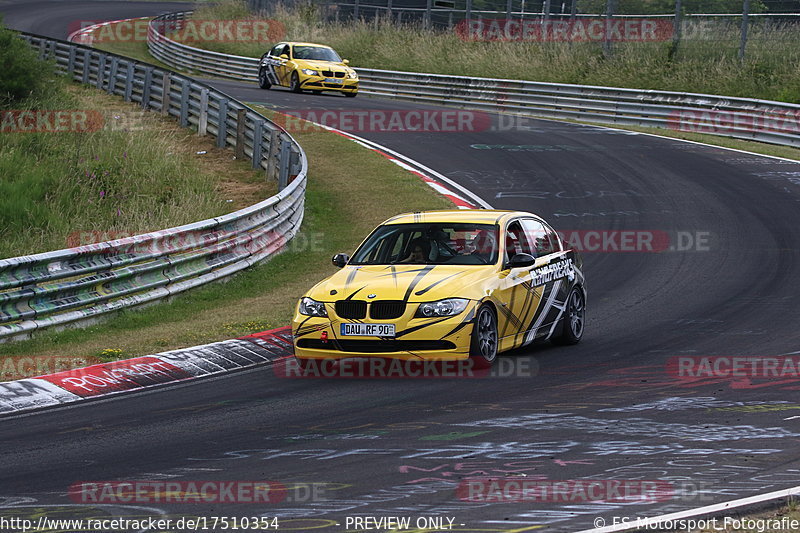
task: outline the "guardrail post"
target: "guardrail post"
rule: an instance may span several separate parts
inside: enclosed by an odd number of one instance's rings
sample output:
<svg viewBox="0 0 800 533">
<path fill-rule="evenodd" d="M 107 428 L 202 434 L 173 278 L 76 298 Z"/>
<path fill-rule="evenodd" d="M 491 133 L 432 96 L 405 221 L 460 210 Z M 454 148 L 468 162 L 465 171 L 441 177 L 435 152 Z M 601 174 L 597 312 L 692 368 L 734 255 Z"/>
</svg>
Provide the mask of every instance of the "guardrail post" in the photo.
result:
<svg viewBox="0 0 800 533">
<path fill-rule="evenodd" d="M 263 136 L 264 120 L 256 120 L 254 124 L 253 132 L 253 142 L 252 165 L 252 169 L 260 169 L 263 152 Z"/>
<path fill-rule="evenodd" d="M 116 88 L 117 74 L 118 70 L 119 60 L 116 56 L 112 56 L 111 60 L 111 64 L 109 77 L 107 91 L 110 94 L 114 94 Z"/>
<path fill-rule="evenodd" d="M 466 0 L 466 10 L 465 17 L 467 28 L 471 28 L 470 27 L 470 25 L 472 17 L 472 12 L 473 4 L 472 0 Z M 469 29 L 467 30 L 470 31 Z"/>
<path fill-rule="evenodd" d="M 91 51 L 84 49 L 83 52 L 83 64 L 82 79 L 82 83 L 87 84 L 89 83 L 89 71 L 91 59 Z"/>
<path fill-rule="evenodd" d="M 168 115 L 171 104 L 171 77 L 169 73 L 165 72 L 162 76 L 162 90 L 161 113 L 163 115 Z"/>
<path fill-rule="evenodd" d="M 76 48 L 70 46 L 69 50 L 69 54 L 67 66 L 67 70 L 71 80 L 74 80 L 74 73 L 76 54 Z"/>
<path fill-rule="evenodd" d="M 740 44 L 738 52 L 738 58 L 742 61 L 744 60 L 746 52 L 746 47 L 748 35 L 749 14 L 750 8 L 750 0 L 743 0 Z"/>
<path fill-rule="evenodd" d="M 55 57 L 55 41 L 46 41 L 41 44 L 41 48 L 44 52 L 41 59 L 48 60 Z"/>
<path fill-rule="evenodd" d="M 511 20 L 512 16 L 512 0 L 507 0 L 506 5 L 506 16 L 507 20 Z M 573 4 L 575 1 L 577 0 L 573 0 Z"/>
<path fill-rule="evenodd" d="M 669 52 L 669 56 L 670 58 L 674 57 L 677 52 L 680 43 L 681 37 L 682 23 L 681 19 L 682 13 L 682 7 L 681 0 L 675 0 L 675 13 L 673 25 L 673 35 L 672 46 Z"/>
<path fill-rule="evenodd" d="M 354 0 L 354 4 L 353 17 L 354 21 L 359 19 L 359 0 Z"/>
<path fill-rule="evenodd" d="M 152 75 L 153 71 L 152 67 L 147 67 L 145 71 L 144 82 L 141 105 L 143 109 L 147 110 L 149 107 L 149 103 L 151 94 L 152 86 Z"/>
<path fill-rule="evenodd" d="M 284 139 L 281 139 L 281 144 L 279 166 L 278 190 L 281 191 L 288 185 L 288 181 L 290 164 L 290 142 Z"/>
<path fill-rule="evenodd" d="M 124 100 L 130 102 L 132 93 L 133 85 L 134 69 L 134 65 L 129 61 L 127 64 L 127 72 L 125 80 Z"/>
<path fill-rule="evenodd" d="M 189 99 L 190 93 L 190 83 L 188 79 L 182 78 L 181 98 L 180 107 L 180 123 L 181 127 L 188 127 L 189 122 L 188 121 Z"/>
<path fill-rule="evenodd" d="M 608 58 L 611 54 L 611 30 L 615 8 L 615 0 L 607 0 L 606 6 L 605 27 L 603 47 L 604 55 Z"/>
<path fill-rule="evenodd" d="M 198 129 L 198 136 L 202 136 L 207 134 L 208 114 L 208 97 L 209 91 L 205 88 L 201 89 L 199 106 Z"/>
<path fill-rule="evenodd" d="M 245 156 L 245 146 L 246 138 L 245 134 L 246 126 L 246 109 L 237 109 L 237 115 L 235 156 L 238 159 L 243 159 Z M 255 138 L 254 143 L 255 145 Z"/>
<path fill-rule="evenodd" d="M 103 88 L 103 84 L 107 59 L 106 54 L 100 54 L 98 61 L 98 67 L 96 84 L 96 88 L 102 90 Z"/>
<path fill-rule="evenodd" d="M 432 16 L 431 18 L 432 6 L 433 0 L 427 0 L 426 4 L 425 21 L 425 28 L 430 29 L 432 25 Z M 471 3 L 471 0 L 467 1 Z"/>
<path fill-rule="evenodd" d="M 277 160 L 279 147 L 279 138 L 277 130 L 272 130 L 270 136 L 269 151 L 267 161 L 267 174 L 268 178 L 277 179 L 278 169 L 278 164 Z"/>
<path fill-rule="evenodd" d="M 216 143 L 217 147 L 222 148 L 226 147 L 227 131 L 227 120 L 228 100 L 224 99 L 220 99 L 218 102 L 218 125 L 217 138 Z"/>
</svg>

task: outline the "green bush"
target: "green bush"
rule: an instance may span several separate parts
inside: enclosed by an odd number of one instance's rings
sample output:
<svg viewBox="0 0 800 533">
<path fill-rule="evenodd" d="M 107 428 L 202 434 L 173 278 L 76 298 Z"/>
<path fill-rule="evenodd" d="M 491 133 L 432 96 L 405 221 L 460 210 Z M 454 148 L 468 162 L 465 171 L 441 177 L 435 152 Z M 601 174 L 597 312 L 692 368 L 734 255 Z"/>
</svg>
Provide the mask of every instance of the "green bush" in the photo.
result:
<svg viewBox="0 0 800 533">
<path fill-rule="evenodd" d="M 54 74 L 51 63 L 39 60 L 35 51 L 12 31 L 5 28 L 0 17 L 0 73 L 0 109 L 7 109 L 30 97 L 40 97 L 50 89 Z"/>
</svg>

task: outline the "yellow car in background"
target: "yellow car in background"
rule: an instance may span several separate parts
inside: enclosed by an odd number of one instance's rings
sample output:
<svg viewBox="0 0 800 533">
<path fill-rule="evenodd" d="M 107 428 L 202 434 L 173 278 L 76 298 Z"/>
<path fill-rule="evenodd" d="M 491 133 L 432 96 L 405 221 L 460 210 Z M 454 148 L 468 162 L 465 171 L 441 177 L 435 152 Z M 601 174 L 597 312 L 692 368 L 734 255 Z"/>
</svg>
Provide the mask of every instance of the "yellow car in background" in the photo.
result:
<svg viewBox="0 0 800 533">
<path fill-rule="evenodd" d="M 576 344 L 583 337 L 586 296 L 581 258 L 574 250 L 566 249 L 556 231 L 537 215 L 523 212 L 490 210 L 446 210 L 398 215 L 384 222 L 367 237 L 350 258 L 345 254 L 334 255 L 333 263 L 342 270 L 317 284 L 299 300 L 292 325 L 295 356 L 303 368 L 312 360 L 376 356 L 407 360 L 447 360 L 470 359 L 475 368 L 487 368 L 495 362 L 498 353 L 548 338 L 563 344 Z"/>
<path fill-rule="evenodd" d="M 348 66 L 348 60 L 341 58 L 332 48 L 320 44 L 297 42 L 283 42 L 277 44 L 262 56 L 259 65 L 258 82 L 261 89 L 268 89 L 273 85 L 285 86 L 294 92 L 310 90 L 316 93 L 324 91 L 338 91 L 349 97 L 356 97 L 358 90 L 358 76 L 355 70 Z"/>
</svg>

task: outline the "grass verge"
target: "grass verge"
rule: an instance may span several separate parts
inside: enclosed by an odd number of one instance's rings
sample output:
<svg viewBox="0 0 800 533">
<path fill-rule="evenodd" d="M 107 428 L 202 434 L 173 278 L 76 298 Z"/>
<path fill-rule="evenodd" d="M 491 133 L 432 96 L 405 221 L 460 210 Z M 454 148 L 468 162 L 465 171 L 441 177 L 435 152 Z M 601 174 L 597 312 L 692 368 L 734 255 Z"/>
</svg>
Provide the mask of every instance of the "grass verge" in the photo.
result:
<svg viewBox="0 0 800 533">
<path fill-rule="evenodd" d="M 301 233 L 292 242 L 286 252 L 225 282 L 193 290 L 170 302 L 137 311 L 124 311 L 96 326 L 59 332 L 45 332 L 30 340 L 0 346 L 3 356 L 55 356 L 67 354 L 71 357 L 98 356 L 105 350 L 118 350 L 113 356 L 124 358 L 221 340 L 284 325 L 289 322 L 297 299 L 313 284 L 334 271 L 329 258 L 337 251 L 351 252 L 374 226 L 399 212 L 453 207 L 447 200 L 436 194 L 419 179 L 383 157 L 333 133 L 312 130 L 294 135 L 307 153 L 310 165 L 305 217 Z M 255 106 L 256 110 L 270 117 L 271 111 Z"/>
<path fill-rule="evenodd" d="M 257 202 L 275 193 L 278 188 L 243 162 L 233 161 L 230 152 L 217 149 L 210 140 L 197 137 L 168 118 L 142 111 L 140 107 L 91 88 L 68 86 L 47 107 L 54 109 L 73 109 L 96 112 L 105 124 L 96 132 L 3 133 L 0 137 L 0 231 L 0 257 L 10 257 L 65 248 L 98 236 L 126 236 L 175 226 L 220 215 Z"/>
</svg>

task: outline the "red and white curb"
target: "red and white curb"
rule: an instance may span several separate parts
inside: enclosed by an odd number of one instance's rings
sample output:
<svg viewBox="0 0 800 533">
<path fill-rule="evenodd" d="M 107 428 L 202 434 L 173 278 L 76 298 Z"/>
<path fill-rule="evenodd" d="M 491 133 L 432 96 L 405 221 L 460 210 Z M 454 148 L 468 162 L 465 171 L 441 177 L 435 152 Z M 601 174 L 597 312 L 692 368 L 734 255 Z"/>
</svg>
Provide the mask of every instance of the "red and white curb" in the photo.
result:
<svg viewBox="0 0 800 533">
<path fill-rule="evenodd" d="M 123 19 L 93 24 L 77 30 L 69 34 L 67 38 L 67 41 L 85 45 L 88 46 L 92 46 L 94 39 L 93 34 L 98 28 L 123 22 L 138 20 L 148 20 L 153 17 L 138 17 L 136 18 Z"/>
<path fill-rule="evenodd" d="M 346 138 L 372 151 L 377 153 L 418 177 L 437 192 L 449 200 L 460 209 L 492 209 L 491 205 L 473 192 L 434 170 L 411 158 L 368 139 L 322 124 L 311 121 L 305 121 L 311 124 Z M 286 116 L 297 117 L 276 111 L 276 113 Z"/>
<path fill-rule="evenodd" d="M 286 326 L 241 338 L 107 363 L 8 382 L 0 382 L 0 415 L 59 405 L 126 392 L 138 390 L 158 385 L 194 379 L 269 363 L 293 355 L 290 327 Z"/>
</svg>

